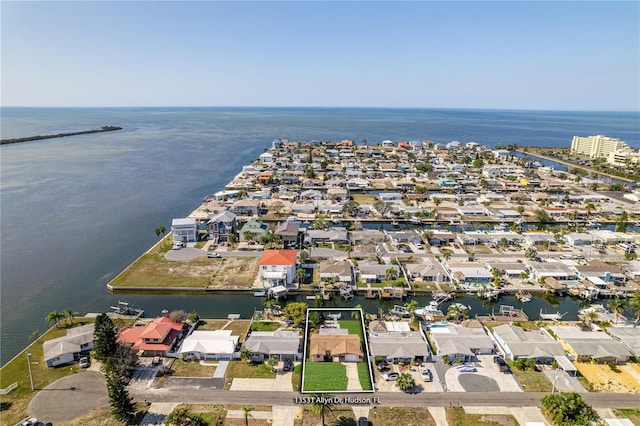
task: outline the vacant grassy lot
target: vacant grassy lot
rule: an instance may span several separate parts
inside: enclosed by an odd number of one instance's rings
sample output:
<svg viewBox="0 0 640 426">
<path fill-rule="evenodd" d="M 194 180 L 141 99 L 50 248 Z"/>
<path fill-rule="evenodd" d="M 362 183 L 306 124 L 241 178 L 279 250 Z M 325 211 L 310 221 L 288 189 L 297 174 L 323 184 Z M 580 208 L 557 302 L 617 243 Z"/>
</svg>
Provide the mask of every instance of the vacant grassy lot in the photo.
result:
<svg viewBox="0 0 640 426">
<path fill-rule="evenodd" d="M 210 378 L 212 377 L 215 371 L 216 367 L 212 365 L 203 365 L 196 361 L 185 361 L 178 359 L 173 364 L 171 368 L 173 372 L 171 375 L 175 377 L 187 377 Z"/>
<path fill-rule="evenodd" d="M 70 325 L 65 324 L 59 328 L 51 328 L 0 370 L 0 388 L 4 389 L 17 382 L 18 387 L 6 395 L 0 395 L 1 413 L 2 424 L 14 424 L 26 417 L 27 413 L 27 406 L 30 400 L 36 393 L 31 390 L 28 367 L 27 353 L 31 353 L 31 368 L 35 389 L 41 389 L 58 379 L 78 371 L 78 364 L 56 368 L 48 368 L 44 359 L 42 343 L 47 340 L 64 336 Z M 92 318 L 75 318 L 72 326 L 84 325 L 96 321 Z"/>
<path fill-rule="evenodd" d="M 377 407 L 370 410 L 368 419 L 373 425 L 380 426 L 436 426 L 435 421 L 426 407 Z"/>
<path fill-rule="evenodd" d="M 251 330 L 254 331 L 275 331 L 279 328 L 281 324 L 279 322 L 267 321 L 262 321 L 258 322 L 254 322 L 251 326 Z"/>
<path fill-rule="evenodd" d="M 532 370 L 527 370 L 523 371 L 516 368 L 511 360 L 506 360 L 519 383 L 521 384 L 523 389 L 528 392 L 551 392 L 553 385 L 547 378 L 544 374 L 545 373 Z"/>
<path fill-rule="evenodd" d="M 258 271 L 259 258 L 253 257 L 232 257 L 221 259 L 210 259 L 206 257 L 201 257 L 186 261 L 171 261 L 166 259 L 159 248 L 155 247 L 138 259 L 110 283 L 113 287 L 147 287 L 151 289 L 155 287 L 187 287 L 204 288 L 208 286 L 212 288 L 243 288 L 250 289 Z"/>
<path fill-rule="evenodd" d="M 539 330 L 539 326 L 538 322 L 534 321 L 520 321 L 518 322 L 514 322 L 513 325 L 520 327 L 525 331 Z M 502 321 L 483 321 L 483 325 L 492 330 L 496 327 L 501 325 L 510 324 L 510 322 Z"/>
<path fill-rule="evenodd" d="M 467 414 L 462 407 L 456 407 L 454 408 L 446 407 L 447 421 L 450 426 L 518 426 L 519 424 L 512 415 L 501 415 Z"/>
<path fill-rule="evenodd" d="M 273 379 L 276 377 L 276 373 L 266 363 L 256 364 L 248 364 L 244 361 L 231 361 L 228 366 L 225 375 L 226 378 L 266 378 Z"/>
<path fill-rule="evenodd" d="M 347 389 L 348 380 L 346 373 L 346 367 L 340 363 L 326 362 L 317 362 L 307 361 L 305 364 L 303 382 L 303 387 L 304 391 L 343 391 Z"/>
<path fill-rule="evenodd" d="M 61 423 L 60 426 L 120 426 L 123 424 L 116 420 L 112 415 L 109 407 L 101 407 L 103 408 L 96 409 L 85 415 L 77 418 L 69 422 Z M 147 411 L 147 405 L 140 403 L 136 405 L 136 414 L 132 424 L 139 424 L 144 417 Z"/>
</svg>

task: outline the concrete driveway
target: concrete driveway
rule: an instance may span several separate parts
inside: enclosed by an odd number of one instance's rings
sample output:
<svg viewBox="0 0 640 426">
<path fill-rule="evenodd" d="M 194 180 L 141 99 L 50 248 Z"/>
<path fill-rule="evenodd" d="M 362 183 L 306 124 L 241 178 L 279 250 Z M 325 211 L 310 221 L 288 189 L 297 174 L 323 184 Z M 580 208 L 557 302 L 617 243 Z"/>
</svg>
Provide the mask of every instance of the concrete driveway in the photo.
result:
<svg viewBox="0 0 640 426">
<path fill-rule="evenodd" d="M 492 355 L 478 356 L 480 362 L 469 363 L 477 368 L 477 372 L 465 373 L 459 372 L 455 365 L 447 369 L 444 375 L 448 391 L 453 392 L 488 392 L 492 391 L 511 392 L 522 392 L 522 389 L 513 375 L 500 372 L 498 366 L 492 360 Z"/>
<path fill-rule="evenodd" d="M 108 397 L 105 378 L 102 374 L 90 371 L 83 371 L 57 380 L 38 392 L 29 403 L 27 410 L 30 417 L 35 417 L 44 422 L 51 422 L 55 424 L 66 422 L 83 415 L 95 409 L 108 405 Z"/>
<path fill-rule="evenodd" d="M 190 247 L 187 247 L 176 250 L 171 250 L 165 253 L 165 258 L 169 260 L 176 261 L 185 261 L 193 259 L 199 257 L 206 257 L 207 253 L 202 250 Z"/>
<path fill-rule="evenodd" d="M 234 378 L 230 390 L 233 391 L 254 391 L 258 390 L 265 391 L 284 391 L 293 392 L 292 379 L 292 375 L 290 372 L 286 372 L 279 370 L 275 379 L 245 378 Z"/>
</svg>

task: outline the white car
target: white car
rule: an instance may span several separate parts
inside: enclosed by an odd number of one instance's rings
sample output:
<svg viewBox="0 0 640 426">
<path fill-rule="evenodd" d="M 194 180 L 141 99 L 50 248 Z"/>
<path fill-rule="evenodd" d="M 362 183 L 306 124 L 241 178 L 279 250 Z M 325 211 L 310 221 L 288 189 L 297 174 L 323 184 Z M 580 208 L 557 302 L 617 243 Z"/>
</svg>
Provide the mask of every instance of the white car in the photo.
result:
<svg viewBox="0 0 640 426">
<path fill-rule="evenodd" d="M 222 256 L 219 253 L 215 252 L 211 252 L 207 254 L 207 257 L 210 258 L 219 258 Z"/>
<path fill-rule="evenodd" d="M 395 380 L 399 377 L 399 373 L 395 372 L 391 372 L 383 375 L 383 380 L 387 381 L 391 381 Z"/>
<path fill-rule="evenodd" d="M 427 382 L 431 382 L 433 379 L 432 373 L 428 368 L 424 368 L 424 367 L 420 369 L 420 373 L 423 380 L 423 381 Z"/>
<path fill-rule="evenodd" d="M 79 360 L 79 367 L 82 368 L 88 368 L 90 365 L 90 361 L 89 357 L 81 357 Z"/>
<path fill-rule="evenodd" d="M 476 367 L 472 366 L 462 365 L 464 366 L 460 366 L 457 368 L 459 372 L 475 372 L 477 371 Z"/>
</svg>

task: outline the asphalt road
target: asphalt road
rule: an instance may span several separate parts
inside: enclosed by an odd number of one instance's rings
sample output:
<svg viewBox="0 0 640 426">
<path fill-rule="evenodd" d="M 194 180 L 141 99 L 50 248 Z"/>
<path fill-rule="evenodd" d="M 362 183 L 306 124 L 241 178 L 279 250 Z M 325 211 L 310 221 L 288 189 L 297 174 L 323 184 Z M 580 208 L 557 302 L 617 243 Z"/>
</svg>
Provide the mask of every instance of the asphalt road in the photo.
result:
<svg viewBox="0 0 640 426">
<path fill-rule="evenodd" d="M 502 406 L 514 407 L 539 406 L 539 400 L 548 393 L 510 392 L 491 392 L 481 393 L 471 392 L 467 393 L 439 392 L 434 393 L 408 394 L 397 392 L 376 392 L 374 393 L 362 393 L 332 394 L 335 396 L 355 398 L 359 397 L 373 401 L 374 397 L 379 399 L 372 405 L 383 406 Z M 310 395 L 293 392 L 240 392 L 217 390 L 202 388 L 164 388 L 160 389 L 130 389 L 130 395 L 137 400 L 147 400 L 151 402 L 202 403 L 211 403 L 244 405 L 248 404 L 261 405 L 279 405 L 286 406 L 297 405 L 294 398 Z M 603 393 L 583 393 L 582 395 L 586 402 L 596 408 L 640 408 L 640 399 L 637 394 Z"/>
</svg>

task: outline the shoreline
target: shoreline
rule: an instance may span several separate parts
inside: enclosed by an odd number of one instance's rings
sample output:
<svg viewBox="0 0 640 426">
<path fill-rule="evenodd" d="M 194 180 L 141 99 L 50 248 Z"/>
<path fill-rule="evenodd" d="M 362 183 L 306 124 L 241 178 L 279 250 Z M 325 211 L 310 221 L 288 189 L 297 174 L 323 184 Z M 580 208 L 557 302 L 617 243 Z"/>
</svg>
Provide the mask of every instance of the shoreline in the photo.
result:
<svg viewBox="0 0 640 426">
<path fill-rule="evenodd" d="M 28 142 L 47 139 L 58 138 L 88 134 L 108 132 L 122 130 L 122 127 L 114 126 L 104 126 L 100 129 L 96 129 L 83 131 L 74 132 L 62 133 L 47 135 L 40 135 L 28 137 L 5 139 L 0 140 L 0 145 L 9 144 Z"/>
</svg>

